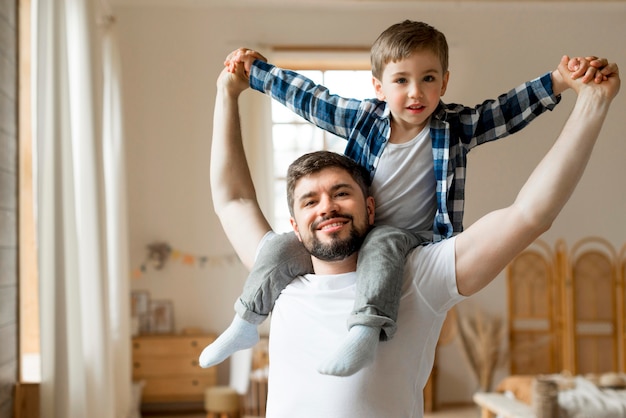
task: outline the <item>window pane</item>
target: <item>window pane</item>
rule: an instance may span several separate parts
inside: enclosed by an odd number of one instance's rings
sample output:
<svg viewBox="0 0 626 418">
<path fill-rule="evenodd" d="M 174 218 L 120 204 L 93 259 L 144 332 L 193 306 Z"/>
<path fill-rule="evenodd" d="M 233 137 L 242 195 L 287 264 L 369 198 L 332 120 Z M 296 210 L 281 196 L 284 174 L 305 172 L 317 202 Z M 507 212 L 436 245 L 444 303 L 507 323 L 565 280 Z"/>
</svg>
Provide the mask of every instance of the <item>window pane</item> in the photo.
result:
<svg viewBox="0 0 626 418">
<path fill-rule="evenodd" d="M 343 154 L 347 143 L 345 139 L 337 136 L 328 132 L 325 132 L 325 149 L 331 151 Z"/>
<path fill-rule="evenodd" d="M 319 70 L 301 70 L 303 71 L 298 71 L 298 73 L 312 80 L 314 83 L 319 84 L 324 84 L 324 72 Z"/>
<path fill-rule="evenodd" d="M 273 128 L 274 166 L 274 176 L 278 178 L 283 178 L 286 174 L 289 164 L 298 157 L 310 151 L 323 149 L 324 145 L 322 131 L 309 124 L 304 125 L 298 124 L 275 124 Z"/>
<path fill-rule="evenodd" d="M 286 180 L 276 180 L 274 186 L 274 220 L 273 229 L 278 232 L 286 232 L 292 230 L 289 220 L 290 216 L 288 208 L 286 193 Z"/>
<path fill-rule="evenodd" d="M 330 92 L 348 98 L 363 99 L 375 97 L 375 93 L 372 83 L 372 76 L 370 71 L 342 71 L 334 70 L 324 72 L 324 82 L 326 87 L 329 88 Z"/>
<path fill-rule="evenodd" d="M 272 119 L 274 123 L 310 123 L 302 118 L 282 104 L 277 101 L 272 100 L 271 105 Z"/>
</svg>

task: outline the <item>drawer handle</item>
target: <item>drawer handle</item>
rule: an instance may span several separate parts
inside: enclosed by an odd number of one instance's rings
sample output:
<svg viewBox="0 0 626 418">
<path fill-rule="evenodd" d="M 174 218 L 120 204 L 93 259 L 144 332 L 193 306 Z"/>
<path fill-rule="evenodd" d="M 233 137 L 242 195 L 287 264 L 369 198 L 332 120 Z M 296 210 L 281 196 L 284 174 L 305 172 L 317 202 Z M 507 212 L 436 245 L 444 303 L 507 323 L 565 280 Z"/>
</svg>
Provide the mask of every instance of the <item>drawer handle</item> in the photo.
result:
<svg viewBox="0 0 626 418">
<path fill-rule="evenodd" d="M 197 341 L 196 340 L 192 340 L 194 341 L 191 341 L 191 346 L 193 347 L 197 347 L 198 345 Z"/>
<path fill-rule="evenodd" d="M 198 366 L 198 362 L 197 360 L 194 360 L 191 362 L 192 366 L 196 367 L 194 366 Z"/>
<path fill-rule="evenodd" d="M 140 368 L 140 363 L 138 362 L 134 362 L 133 365 L 135 369 Z"/>
<path fill-rule="evenodd" d="M 193 386 L 197 386 L 198 385 L 198 381 L 197 380 L 193 380 L 192 383 Z"/>
<path fill-rule="evenodd" d="M 133 344 L 133 348 L 135 349 L 139 349 L 140 348 L 140 344 L 138 342 L 134 342 Z"/>
</svg>

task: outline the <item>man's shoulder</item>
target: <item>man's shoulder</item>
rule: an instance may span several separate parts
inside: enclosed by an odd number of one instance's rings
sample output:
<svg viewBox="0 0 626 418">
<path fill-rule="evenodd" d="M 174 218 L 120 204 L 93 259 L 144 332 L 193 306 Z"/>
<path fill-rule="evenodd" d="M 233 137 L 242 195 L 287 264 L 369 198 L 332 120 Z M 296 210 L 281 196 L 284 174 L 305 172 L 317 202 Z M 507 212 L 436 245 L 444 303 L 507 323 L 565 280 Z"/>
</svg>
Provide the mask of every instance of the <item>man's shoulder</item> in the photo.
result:
<svg viewBox="0 0 626 418">
<path fill-rule="evenodd" d="M 405 271 L 412 277 L 415 282 L 425 281 L 430 277 L 436 276 L 449 278 L 454 277 L 455 267 L 455 237 L 454 237 L 435 242 L 428 242 L 418 246 L 410 252 L 406 260 Z"/>
<path fill-rule="evenodd" d="M 434 312 L 443 312 L 464 298 L 459 294 L 456 282 L 455 247 L 456 238 L 452 237 L 441 241 L 430 243 L 416 247 L 409 255 L 405 267 L 405 286 L 412 286 L 421 296 L 421 300 L 428 304 Z"/>
</svg>

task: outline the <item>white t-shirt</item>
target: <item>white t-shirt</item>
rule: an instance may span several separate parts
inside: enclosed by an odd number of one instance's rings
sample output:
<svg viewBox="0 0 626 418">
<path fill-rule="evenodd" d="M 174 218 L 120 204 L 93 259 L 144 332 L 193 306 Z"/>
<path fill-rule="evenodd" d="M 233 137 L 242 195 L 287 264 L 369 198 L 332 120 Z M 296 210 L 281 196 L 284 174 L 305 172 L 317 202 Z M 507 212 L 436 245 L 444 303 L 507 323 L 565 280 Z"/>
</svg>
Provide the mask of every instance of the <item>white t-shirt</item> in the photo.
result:
<svg viewBox="0 0 626 418">
<path fill-rule="evenodd" d="M 432 368 L 436 345 L 447 310 L 464 298 L 457 291 L 455 275 L 454 238 L 436 243 L 416 248 L 408 257 L 398 320 L 399 332 L 390 340 L 379 344 L 374 364 L 348 377 L 327 376 L 317 372 L 316 366 L 336 349 L 347 333 L 346 321 L 353 307 L 356 273 L 350 273 L 330 276 L 310 275 L 298 277 L 283 291 L 272 312 L 269 344 L 270 362 L 267 418 L 415 418 L 423 416 L 423 390 Z"/>
<path fill-rule="evenodd" d="M 430 135 L 430 129 L 427 125 L 415 138 L 408 142 L 400 144 L 388 143 L 383 151 L 376 169 L 372 183 L 372 193 L 376 202 L 376 225 L 390 225 L 411 230 L 415 232 L 432 231 L 434 219 L 437 210 L 436 195 L 436 183 L 432 151 L 432 143 Z"/>
</svg>

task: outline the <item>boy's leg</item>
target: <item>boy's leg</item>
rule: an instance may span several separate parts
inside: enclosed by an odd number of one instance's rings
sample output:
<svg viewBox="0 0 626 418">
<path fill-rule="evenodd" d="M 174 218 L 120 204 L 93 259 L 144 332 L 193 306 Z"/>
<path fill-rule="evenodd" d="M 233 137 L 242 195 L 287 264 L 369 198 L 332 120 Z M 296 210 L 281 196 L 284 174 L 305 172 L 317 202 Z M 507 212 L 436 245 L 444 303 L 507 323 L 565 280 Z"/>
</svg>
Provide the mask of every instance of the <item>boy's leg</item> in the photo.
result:
<svg viewBox="0 0 626 418">
<path fill-rule="evenodd" d="M 391 339 L 396 330 L 396 322 L 401 294 L 405 261 L 409 251 L 427 240 L 408 231 L 388 226 L 379 226 L 370 231 L 359 252 L 357 271 L 358 275 L 354 310 L 348 320 L 349 333 L 337 351 L 317 368 L 321 373 L 344 376 L 351 375 L 373 361 L 379 340 Z"/>
<path fill-rule="evenodd" d="M 258 325 L 264 321 L 272 310 L 277 299 L 282 291 L 295 277 L 313 272 L 313 268 L 310 254 L 304 247 L 293 232 L 276 235 L 262 246 L 244 286 L 242 294 L 235 303 L 235 310 L 239 316 L 248 322 Z"/>
<path fill-rule="evenodd" d="M 243 293 L 235 303 L 235 309 L 237 314 L 231 324 L 216 340 L 202 351 L 199 362 L 202 367 L 209 367 L 218 364 L 237 351 L 255 346 L 259 339 L 257 325 L 265 320 L 273 308 L 275 302 L 283 289 L 297 276 L 313 272 L 310 255 L 297 238 L 294 233 L 279 234 L 263 245 L 258 255 L 252 270 L 245 283 Z"/>
<path fill-rule="evenodd" d="M 392 338 L 397 328 L 396 323 L 401 295 L 404 270 L 407 256 L 409 252 L 427 239 L 407 230 L 388 226 L 379 226 L 372 229 L 366 238 L 359 253 L 357 268 L 358 275 L 354 310 L 348 321 L 349 328 L 355 325 L 363 325 L 381 328 L 380 340 L 387 340 Z"/>
</svg>

